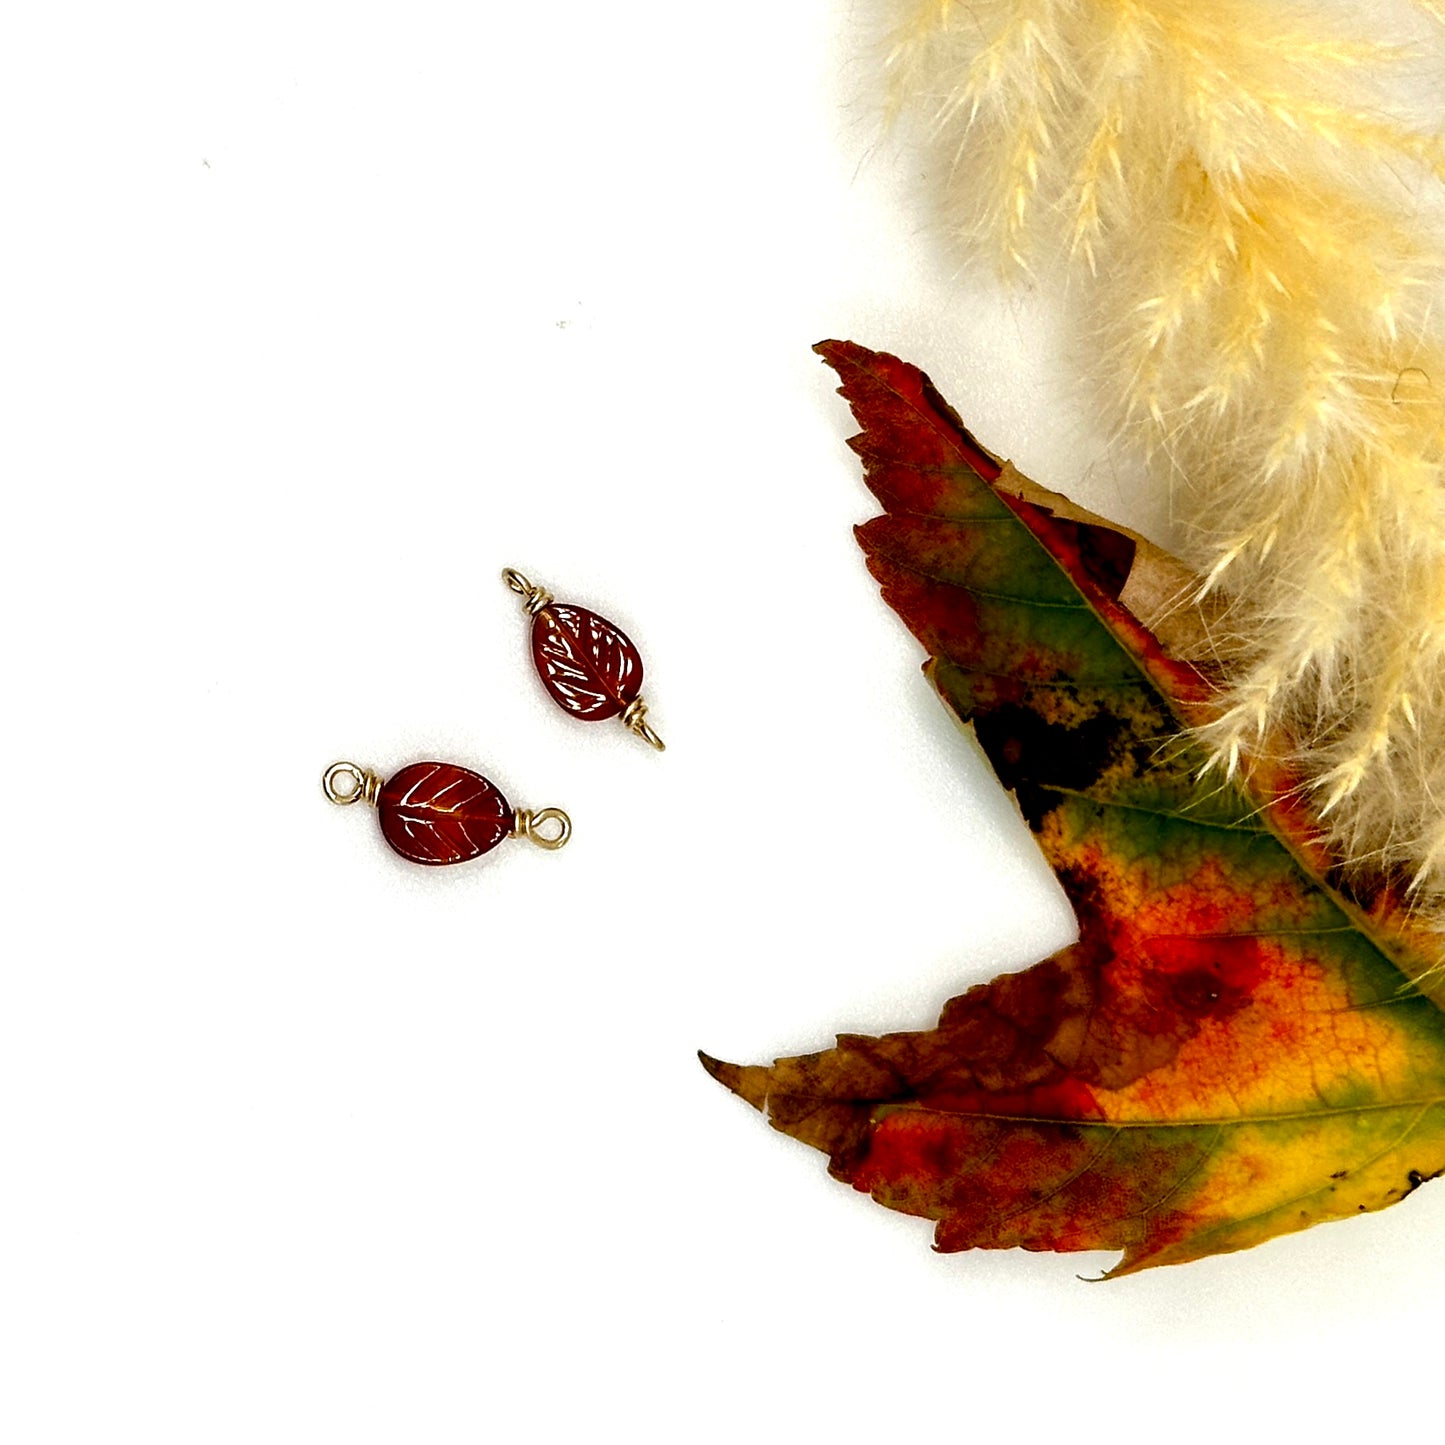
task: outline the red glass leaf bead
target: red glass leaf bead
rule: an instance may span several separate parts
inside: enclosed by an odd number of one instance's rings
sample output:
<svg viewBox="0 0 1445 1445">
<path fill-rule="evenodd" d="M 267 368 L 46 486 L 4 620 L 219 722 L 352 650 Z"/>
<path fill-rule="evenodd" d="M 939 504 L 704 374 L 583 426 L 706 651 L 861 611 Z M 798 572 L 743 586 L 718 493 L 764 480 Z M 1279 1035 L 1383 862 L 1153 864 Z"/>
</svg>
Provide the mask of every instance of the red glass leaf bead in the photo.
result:
<svg viewBox="0 0 1445 1445">
<path fill-rule="evenodd" d="M 621 714 L 641 693 L 643 666 L 640 654 L 627 635 L 609 621 L 584 608 L 566 604 L 549 603 L 535 613 L 531 636 L 532 653 L 537 670 L 550 695 L 570 714 L 588 720 L 601 720 Z"/>
<path fill-rule="evenodd" d="M 503 795 L 487 778 L 457 765 L 428 761 L 405 766 L 382 786 L 376 802 L 385 841 L 402 856 L 419 864 L 442 865 L 467 861 L 488 851 L 513 832 L 514 812 Z"/>
</svg>

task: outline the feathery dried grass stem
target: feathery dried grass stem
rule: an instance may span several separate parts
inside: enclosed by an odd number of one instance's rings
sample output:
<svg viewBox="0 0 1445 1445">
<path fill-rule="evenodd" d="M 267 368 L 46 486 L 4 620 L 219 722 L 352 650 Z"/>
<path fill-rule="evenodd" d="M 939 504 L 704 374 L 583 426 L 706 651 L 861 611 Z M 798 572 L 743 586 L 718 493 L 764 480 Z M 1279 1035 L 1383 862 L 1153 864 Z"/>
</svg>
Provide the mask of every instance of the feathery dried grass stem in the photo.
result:
<svg viewBox="0 0 1445 1445">
<path fill-rule="evenodd" d="M 989 258 L 1006 277 L 1066 268 L 1089 298 L 1092 370 L 1121 435 L 1136 440 L 1175 492 L 1192 562 L 1228 600 L 1228 706 L 1206 735 L 1220 764 L 1231 770 L 1286 736 L 1335 844 L 1361 865 L 1405 870 L 1424 911 L 1445 931 L 1445 342 L 1435 311 L 1445 273 L 1445 152 L 1438 121 L 1420 125 L 1399 98 L 1417 53 L 1352 31 L 1345 7 L 1301 8 L 1260 0 L 903 0 L 889 55 L 900 105 L 921 109 L 947 164 L 949 221 L 972 255 Z M 1414 0 L 1429 19 L 1445 22 L 1441 0 Z"/>
</svg>

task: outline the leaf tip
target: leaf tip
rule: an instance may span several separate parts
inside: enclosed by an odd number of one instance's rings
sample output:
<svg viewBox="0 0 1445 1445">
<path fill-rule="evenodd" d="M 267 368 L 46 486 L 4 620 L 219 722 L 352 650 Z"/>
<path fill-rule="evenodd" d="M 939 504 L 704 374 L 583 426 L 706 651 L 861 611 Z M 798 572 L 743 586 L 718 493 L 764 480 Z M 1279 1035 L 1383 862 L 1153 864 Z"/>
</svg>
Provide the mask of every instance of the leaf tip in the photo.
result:
<svg viewBox="0 0 1445 1445">
<path fill-rule="evenodd" d="M 847 365 L 863 366 L 878 355 L 854 341 L 838 339 L 825 339 L 813 345 L 812 350 L 842 378 Z"/>
<path fill-rule="evenodd" d="M 765 1070 L 745 1067 L 716 1059 L 698 1049 L 698 1059 L 707 1073 L 729 1090 L 757 1109 L 762 1110 L 766 1100 L 766 1086 L 761 1084 L 757 1076 L 766 1074 Z"/>
</svg>

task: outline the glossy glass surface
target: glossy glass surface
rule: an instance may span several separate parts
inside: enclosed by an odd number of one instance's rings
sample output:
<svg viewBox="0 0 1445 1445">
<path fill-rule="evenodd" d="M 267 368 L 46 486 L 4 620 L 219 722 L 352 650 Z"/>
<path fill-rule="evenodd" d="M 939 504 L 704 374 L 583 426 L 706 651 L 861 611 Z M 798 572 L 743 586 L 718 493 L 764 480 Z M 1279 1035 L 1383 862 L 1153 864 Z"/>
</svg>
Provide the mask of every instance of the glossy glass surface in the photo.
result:
<svg viewBox="0 0 1445 1445">
<path fill-rule="evenodd" d="M 492 849 L 513 831 L 513 811 L 504 796 L 490 781 L 476 773 L 452 764 L 428 761 L 407 765 L 384 784 L 376 804 L 384 838 L 394 850 L 411 861 L 427 865 L 443 865 L 466 861 Z"/>
<path fill-rule="evenodd" d="M 644 671 L 640 654 L 627 635 L 609 621 L 584 608 L 554 602 L 535 615 L 531 638 L 534 662 L 545 686 L 556 702 L 572 715 L 588 720 L 611 718 L 624 710 L 640 693 Z"/>
</svg>

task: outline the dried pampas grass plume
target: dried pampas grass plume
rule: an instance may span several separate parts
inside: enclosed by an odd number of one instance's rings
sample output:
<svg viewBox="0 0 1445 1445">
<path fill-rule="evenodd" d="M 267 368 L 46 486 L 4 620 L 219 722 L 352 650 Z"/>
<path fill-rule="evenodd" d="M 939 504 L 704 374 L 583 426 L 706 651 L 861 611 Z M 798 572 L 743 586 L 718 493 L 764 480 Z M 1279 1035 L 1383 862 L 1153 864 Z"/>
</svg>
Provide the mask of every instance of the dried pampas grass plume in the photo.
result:
<svg viewBox="0 0 1445 1445">
<path fill-rule="evenodd" d="M 1353 7 L 1233 0 L 895 0 L 889 58 L 898 106 L 921 116 L 945 154 L 950 225 L 974 256 L 989 258 L 1007 275 L 1060 279 L 1087 302 L 1091 370 L 1110 413 L 1173 488 L 1189 560 L 1229 602 L 1218 642 L 1229 680 L 1226 710 L 1207 736 L 1220 765 L 1231 770 L 1285 735 L 1335 845 L 1357 866 L 1404 870 L 1423 913 L 1445 929 L 1445 343 L 1439 319 L 1445 155 L 1435 114 L 1424 120 L 1406 98 L 1427 78 L 1432 100 L 1439 91 L 1445 7 L 1437 0 L 1403 11 L 1401 43 L 1382 43 Z"/>
</svg>

